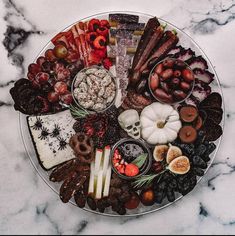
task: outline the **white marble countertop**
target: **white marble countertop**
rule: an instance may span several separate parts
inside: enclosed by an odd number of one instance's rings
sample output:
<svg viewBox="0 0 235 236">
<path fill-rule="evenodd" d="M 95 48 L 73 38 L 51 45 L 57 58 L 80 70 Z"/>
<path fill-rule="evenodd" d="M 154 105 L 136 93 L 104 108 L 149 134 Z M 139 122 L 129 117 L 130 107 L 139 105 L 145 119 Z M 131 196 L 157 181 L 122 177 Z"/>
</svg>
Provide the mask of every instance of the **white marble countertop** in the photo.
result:
<svg viewBox="0 0 235 236">
<path fill-rule="evenodd" d="M 101 1 L 89 0 L 0 0 L 0 7 L 0 121 L 1 126 L 0 137 L 0 234 L 235 234 L 235 160 L 234 156 L 235 116 L 235 80 L 234 76 L 235 60 L 235 1 L 229 0 L 189 0 L 170 0 L 166 1 L 154 0 L 105 0 Z M 128 10 L 149 13 L 169 21 L 190 34 L 206 53 L 214 65 L 221 82 L 225 99 L 226 111 L 226 122 L 222 144 L 214 163 L 207 174 L 194 190 L 182 200 L 163 210 L 146 216 L 133 218 L 108 218 L 87 213 L 69 204 L 62 204 L 58 198 L 41 179 L 31 165 L 21 141 L 18 124 L 18 115 L 14 110 L 9 92 L 14 80 L 25 76 L 26 67 L 34 58 L 40 50 L 56 32 L 83 17 L 110 10 Z"/>
</svg>

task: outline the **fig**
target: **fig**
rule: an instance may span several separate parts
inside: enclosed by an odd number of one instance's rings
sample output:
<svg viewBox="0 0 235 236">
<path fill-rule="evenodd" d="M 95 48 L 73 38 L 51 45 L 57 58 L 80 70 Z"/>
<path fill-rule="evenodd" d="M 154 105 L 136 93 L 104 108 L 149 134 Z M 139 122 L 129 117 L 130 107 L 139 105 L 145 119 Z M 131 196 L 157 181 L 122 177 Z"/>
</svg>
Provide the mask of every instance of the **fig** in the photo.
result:
<svg viewBox="0 0 235 236">
<path fill-rule="evenodd" d="M 147 190 L 143 190 L 140 194 L 140 201 L 141 201 L 143 205 L 148 206 L 152 206 L 155 202 L 155 195 L 153 190 L 151 189 L 145 189 Z"/>
<path fill-rule="evenodd" d="M 154 159 L 158 162 L 163 161 L 166 157 L 169 147 L 166 145 L 159 145 L 155 146 L 153 153 L 153 155 Z"/>
<path fill-rule="evenodd" d="M 189 157 L 183 156 L 179 156 L 179 157 L 173 160 L 169 165 L 169 167 L 168 167 L 171 172 L 176 174 L 183 175 L 189 172 L 190 168 L 190 162 L 188 158 Z"/>
<path fill-rule="evenodd" d="M 180 140 L 184 143 L 192 143 L 196 140 L 197 136 L 197 132 L 195 128 L 189 125 L 186 125 L 182 127 L 179 132 L 179 136 Z"/>
<path fill-rule="evenodd" d="M 160 74 L 164 81 L 165 80 L 166 80 L 173 76 L 173 70 L 171 69 L 167 69 L 165 70 Z"/>
<path fill-rule="evenodd" d="M 166 156 L 166 160 L 167 164 L 170 164 L 173 160 L 182 155 L 182 152 L 180 148 L 176 146 L 170 146 L 170 148 L 169 148 Z"/>
<path fill-rule="evenodd" d="M 179 113 L 180 115 L 181 120 L 185 122 L 190 123 L 194 121 L 198 116 L 198 111 L 196 107 L 192 106 L 188 105 L 190 106 L 185 106 L 181 108 Z"/>
<path fill-rule="evenodd" d="M 160 100 L 164 102 L 171 103 L 173 102 L 173 98 L 172 95 L 168 94 L 162 89 L 159 88 L 154 91 L 154 95 Z"/>
<path fill-rule="evenodd" d="M 159 77 L 157 73 L 155 73 L 151 75 L 150 82 L 150 88 L 153 90 L 157 89 L 157 88 L 159 85 Z"/>
</svg>

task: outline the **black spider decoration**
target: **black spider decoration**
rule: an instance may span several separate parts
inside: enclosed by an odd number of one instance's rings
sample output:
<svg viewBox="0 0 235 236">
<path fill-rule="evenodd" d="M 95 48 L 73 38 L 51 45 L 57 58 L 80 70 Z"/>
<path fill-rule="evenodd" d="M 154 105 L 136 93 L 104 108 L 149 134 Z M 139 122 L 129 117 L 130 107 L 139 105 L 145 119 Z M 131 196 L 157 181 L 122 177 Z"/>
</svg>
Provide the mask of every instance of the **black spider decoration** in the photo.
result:
<svg viewBox="0 0 235 236">
<path fill-rule="evenodd" d="M 39 139 L 44 140 L 46 139 L 49 134 L 50 134 L 48 129 L 44 127 L 43 127 L 41 131 L 41 133 L 39 137 Z"/>
<path fill-rule="evenodd" d="M 37 117 L 36 116 L 36 120 L 33 126 L 31 127 L 35 130 L 39 130 L 42 129 L 43 125 L 43 122 L 41 118 Z"/>
<path fill-rule="evenodd" d="M 60 137 L 58 137 L 59 145 L 59 150 L 64 150 L 66 148 L 67 144 L 66 140 L 64 138 Z"/>
<path fill-rule="evenodd" d="M 54 127 L 54 128 L 50 136 L 53 137 L 57 137 L 60 133 L 61 129 L 56 123 Z"/>
</svg>

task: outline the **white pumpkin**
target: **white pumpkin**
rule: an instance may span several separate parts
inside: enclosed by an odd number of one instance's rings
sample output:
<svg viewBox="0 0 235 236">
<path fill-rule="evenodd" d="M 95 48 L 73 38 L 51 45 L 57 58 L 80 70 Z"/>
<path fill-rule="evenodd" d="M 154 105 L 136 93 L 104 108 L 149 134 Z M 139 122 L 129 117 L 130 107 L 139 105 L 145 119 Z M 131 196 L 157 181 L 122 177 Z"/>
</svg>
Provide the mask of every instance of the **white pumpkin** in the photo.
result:
<svg viewBox="0 0 235 236">
<path fill-rule="evenodd" d="M 156 145 L 157 144 L 165 144 L 174 141 L 177 137 L 178 132 L 180 129 L 182 125 L 179 116 L 178 112 L 171 106 L 167 104 L 163 104 L 158 102 L 155 102 L 150 105 L 144 108 L 140 116 L 141 128 L 142 126 L 141 134 L 143 139 L 150 144 Z"/>
</svg>

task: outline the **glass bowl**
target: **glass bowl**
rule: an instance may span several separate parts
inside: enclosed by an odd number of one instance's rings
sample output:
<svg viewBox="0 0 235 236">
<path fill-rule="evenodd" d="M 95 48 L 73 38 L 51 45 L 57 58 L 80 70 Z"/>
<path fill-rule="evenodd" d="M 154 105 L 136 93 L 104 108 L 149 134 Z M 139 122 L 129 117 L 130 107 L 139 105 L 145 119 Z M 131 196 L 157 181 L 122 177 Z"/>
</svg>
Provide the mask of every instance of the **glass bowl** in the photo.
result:
<svg viewBox="0 0 235 236">
<path fill-rule="evenodd" d="M 126 138 L 122 138 L 124 139 L 119 140 L 112 148 L 110 155 L 112 166 L 112 170 L 121 178 L 127 180 L 133 180 L 140 177 L 148 172 L 151 167 L 152 161 L 152 155 L 149 148 L 147 146 L 144 142 L 139 139 Z M 144 150 L 148 155 L 148 156 L 145 162 L 143 167 L 140 170 L 140 174 L 136 175 L 138 176 L 130 177 L 119 173 L 115 167 L 113 162 L 112 159 L 114 155 L 115 150 L 121 145 L 125 143 L 133 143 L 137 144 L 143 148 Z"/>
<path fill-rule="evenodd" d="M 162 103 L 166 103 L 171 105 L 184 102 L 192 93 L 194 88 L 195 82 L 195 80 L 193 80 L 190 84 L 190 89 L 187 91 L 185 91 L 186 95 L 185 98 L 184 98 L 180 100 L 176 100 L 171 102 L 167 102 L 167 101 L 162 99 L 159 97 L 157 97 L 152 89 L 150 84 L 151 78 L 154 74 L 156 72 L 154 72 L 156 67 L 165 61 L 169 59 L 175 61 L 179 61 L 185 65 L 185 69 L 186 68 L 191 71 L 192 75 L 193 73 L 189 65 L 185 62 L 181 60 L 174 58 L 169 57 L 162 60 L 155 65 L 154 66 L 151 71 L 148 78 L 148 86 L 151 93 L 154 98 L 158 101 Z M 160 80 L 162 79 L 160 78 L 159 78 L 160 82 L 164 82 Z M 161 86 L 157 86 L 159 87 L 164 90 Z M 171 92 L 170 95 L 172 95 Z M 167 80 L 169 80 L 168 78 Z"/>
<path fill-rule="evenodd" d="M 25 114 L 19 113 L 19 129 L 26 152 L 32 164 L 36 171 L 39 175 L 50 188 L 52 190 L 57 194 L 59 199 L 59 191 L 61 184 L 54 183 L 49 181 L 50 172 L 46 172 L 40 165 L 37 158 L 34 148 L 27 125 L 26 118 Z M 188 35 L 178 28 L 172 24 L 162 19 L 158 18 L 161 24 L 167 25 L 167 29 L 173 30 L 177 30 L 178 35 L 180 39 L 180 44 L 185 47 L 189 47 L 195 51 L 196 55 L 202 55 L 206 59 L 208 64 L 208 68 L 211 72 L 215 74 L 215 80 L 211 83 L 212 91 L 220 93 L 223 98 L 220 82 L 213 65 L 203 51 L 195 41 Z M 126 215 L 121 217 L 139 216 L 155 212 L 174 204 L 169 202 L 165 200 L 160 204 L 155 204 L 149 207 L 141 205 L 136 209 L 130 211 L 128 210 Z M 80 19 L 79 21 L 86 21 L 92 19 L 90 18 L 107 19 L 109 13 L 120 13 L 135 14 L 140 16 L 140 22 L 146 23 L 149 19 L 153 17 L 152 15 L 140 13 L 141 12 L 134 12 L 122 11 L 124 12 L 116 11 L 110 11 L 112 12 L 107 12 L 90 16 L 86 18 Z M 90 209 L 86 206 L 83 210 L 100 215 L 106 216 L 117 217 L 121 216 L 117 214 L 110 209 L 104 213 L 97 212 Z M 222 135 L 215 143 L 217 147 L 214 151 L 210 156 L 211 160 L 205 172 L 207 172 L 216 156 L 222 139 Z M 50 41 L 38 54 L 35 60 L 40 56 L 48 49 L 52 48 L 53 45 Z M 183 195 L 177 194 L 175 202 L 176 202 L 183 198 Z M 72 26 L 78 22 L 78 21 L 59 31 L 59 32 L 64 31 L 68 29 Z M 221 123 L 222 129 L 224 126 L 224 115 Z M 70 203 L 76 206 L 75 200 L 70 200 Z M 223 100 L 222 107 L 224 111 L 224 98 Z M 203 178 L 202 177 L 198 179 L 198 183 Z M 188 194 L 193 194 L 194 190 Z M 62 202 L 59 204 L 63 204 Z"/>
<path fill-rule="evenodd" d="M 105 67 L 99 66 L 94 65 L 89 67 L 81 69 L 74 78 L 72 82 L 71 88 L 71 92 L 73 99 L 75 103 L 79 108 L 87 110 L 89 113 L 93 113 L 95 112 L 100 113 L 104 112 L 114 105 L 117 95 L 117 83 L 115 78 L 111 72 L 104 68 Z M 108 106 L 101 110 L 86 109 L 81 105 L 77 99 L 74 94 L 75 85 L 77 77 L 78 74 L 81 73 L 85 72 L 87 69 L 91 69 L 92 68 L 102 69 L 104 70 L 110 75 L 115 85 L 115 95 L 112 101 L 113 102 L 110 102 Z"/>
</svg>

